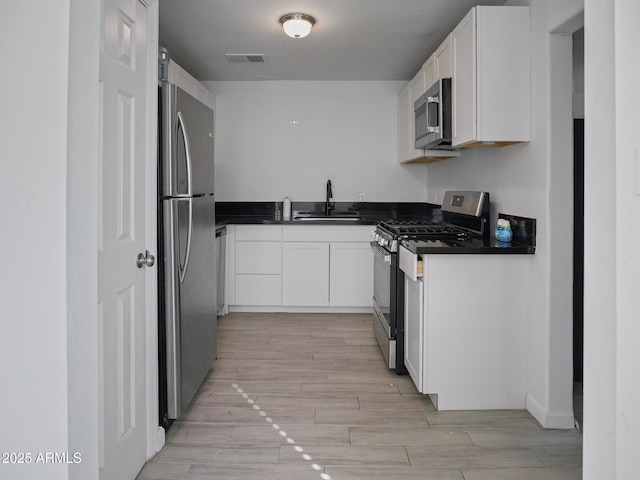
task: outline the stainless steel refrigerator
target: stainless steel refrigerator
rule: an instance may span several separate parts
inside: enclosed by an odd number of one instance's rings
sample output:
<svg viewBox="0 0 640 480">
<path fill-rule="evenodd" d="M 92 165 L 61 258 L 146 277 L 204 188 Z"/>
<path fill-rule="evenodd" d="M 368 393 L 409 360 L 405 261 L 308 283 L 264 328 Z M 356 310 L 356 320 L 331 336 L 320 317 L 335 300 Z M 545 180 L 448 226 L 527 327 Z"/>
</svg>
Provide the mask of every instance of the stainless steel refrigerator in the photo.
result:
<svg viewBox="0 0 640 480">
<path fill-rule="evenodd" d="M 160 312 L 159 320 L 160 402 L 160 423 L 167 429 L 173 419 L 179 418 L 192 399 L 216 358 L 216 326 L 217 320 L 215 234 L 213 111 L 177 86 L 166 83 L 159 85 L 159 203 L 158 207 L 159 247 L 163 261 L 159 273 Z"/>
</svg>

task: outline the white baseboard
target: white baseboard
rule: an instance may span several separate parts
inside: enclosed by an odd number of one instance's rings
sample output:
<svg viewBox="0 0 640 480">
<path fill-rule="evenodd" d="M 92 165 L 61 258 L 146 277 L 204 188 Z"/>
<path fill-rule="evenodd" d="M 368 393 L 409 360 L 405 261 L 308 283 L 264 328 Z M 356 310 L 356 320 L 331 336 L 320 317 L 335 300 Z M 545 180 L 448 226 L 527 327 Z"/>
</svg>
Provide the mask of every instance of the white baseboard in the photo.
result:
<svg viewBox="0 0 640 480">
<path fill-rule="evenodd" d="M 166 433 L 163 427 L 159 426 L 158 425 L 156 432 L 156 440 L 155 445 L 156 453 L 160 451 L 161 449 L 165 444 L 165 435 Z"/>
<path fill-rule="evenodd" d="M 230 305 L 228 308 L 228 313 L 238 312 L 249 313 L 344 313 L 348 314 L 352 313 L 373 314 L 373 307 L 307 307 L 303 306 L 299 307 L 295 306 L 252 306 Z"/>
<path fill-rule="evenodd" d="M 576 428 L 573 411 L 552 411 L 544 409 L 541 404 L 528 393 L 526 400 L 526 408 L 536 420 L 540 423 L 543 428 L 552 429 L 572 429 Z"/>
</svg>

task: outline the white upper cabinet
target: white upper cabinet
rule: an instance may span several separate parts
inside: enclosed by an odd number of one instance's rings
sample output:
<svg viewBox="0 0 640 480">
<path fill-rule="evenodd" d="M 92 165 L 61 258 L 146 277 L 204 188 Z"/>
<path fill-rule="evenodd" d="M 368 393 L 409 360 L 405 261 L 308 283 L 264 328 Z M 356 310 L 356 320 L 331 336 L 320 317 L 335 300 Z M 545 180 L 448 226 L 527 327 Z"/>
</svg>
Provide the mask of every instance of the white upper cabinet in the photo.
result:
<svg viewBox="0 0 640 480">
<path fill-rule="evenodd" d="M 410 158 L 410 152 L 414 151 L 412 139 L 413 134 L 411 128 L 411 113 L 413 113 L 412 108 L 410 108 L 410 99 L 409 84 L 407 84 L 400 94 L 398 101 L 398 161 L 401 163 L 408 161 Z"/>
<path fill-rule="evenodd" d="M 453 65 L 453 54 L 451 46 L 451 34 L 449 34 L 436 51 L 433 56 L 434 60 L 434 64 L 435 76 L 432 82 L 427 83 L 427 90 L 438 79 L 452 77 Z"/>
<path fill-rule="evenodd" d="M 437 73 L 436 54 L 434 53 L 423 65 L 421 69 L 414 77 L 400 94 L 398 102 L 398 159 L 400 163 L 427 163 L 455 156 L 460 156 L 459 152 L 445 151 L 441 150 L 435 151 L 415 148 L 415 123 L 414 104 L 436 80 Z"/>
<path fill-rule="evenodd" d="M 453 102 L 453 147 L 465 147 L 502 146 L 530 140 L 530 11 L 528 7 L 479 6 L 474 8 L 468 13 L 451 34 Z"/>
<path fill-rule="evenodd" d="M 423 67 L 409 83 L 400 95 L 398 107 L 398 125 L 399 133 L 398 144 L 399 162 L 403 163 L 424 157 L 424 153 L 423 149 L 415 149 L 414 144 L 415 120 L 413 107 L 414 103 L 425 91 L 425 72 Z"/>
</svg>

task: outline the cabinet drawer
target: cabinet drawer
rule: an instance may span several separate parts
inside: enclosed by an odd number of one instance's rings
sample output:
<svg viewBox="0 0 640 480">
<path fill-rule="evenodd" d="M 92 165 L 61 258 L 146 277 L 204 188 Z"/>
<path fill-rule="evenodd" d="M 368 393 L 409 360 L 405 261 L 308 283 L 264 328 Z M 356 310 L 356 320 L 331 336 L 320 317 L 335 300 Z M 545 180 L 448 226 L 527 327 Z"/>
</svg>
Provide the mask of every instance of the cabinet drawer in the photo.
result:
<svg viewBox="0 0 640 480">
<path fill-rule="evenodd" d="M 411 280 L 415 281 L 423 276 L 422 267 L 422 258 L 400 245 L 399 252 L 399 264 L 400 268 Z"/>
<path fill-rule="evenodd" d="M 283 240 L 288 241 L 305 242 L 303 241 L 320 242 L 369 242 L 371 239 L 371 232 L 375 227 L 371 225 L 361 226 L 349 226 L 345 225 L 341 226 L 315 225 L 298 225 L 294 226 L 283 226 Z"/>
<path fill-rule="evenodd" d="M 236 241 L 236 274 L 281 274 L 281 242 L 264 242 L 242 241 Z"/>
<path fill-rule="evenodd" d="M 282 227 L 279 225 L 236 225 L 236 240 L 245 241 L 280 241 L 282 238 Z"/>
<path fill-rule="evenodd" d="M 241 305 L 281 305 L 281 275 L 236 275 L 236 304 Z"/>
</svg>

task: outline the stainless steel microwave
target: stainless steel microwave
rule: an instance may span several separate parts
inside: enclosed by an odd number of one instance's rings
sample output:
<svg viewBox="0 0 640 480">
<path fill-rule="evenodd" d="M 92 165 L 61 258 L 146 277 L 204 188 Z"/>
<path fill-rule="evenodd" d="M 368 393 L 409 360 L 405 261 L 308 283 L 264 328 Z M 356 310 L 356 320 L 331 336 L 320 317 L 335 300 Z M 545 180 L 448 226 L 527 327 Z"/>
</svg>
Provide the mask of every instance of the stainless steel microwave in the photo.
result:
<svg viewBox="0 0 640 480">
<path fill-rule="evenodd" d="M 424 148 L 429 149 L 451 149 L 452 129 L 452 82 L 451 78 L 442 78 L 433 85 L 414 103 L 415 123 L 415 148 L 418 149 Z"/>
</svg>

